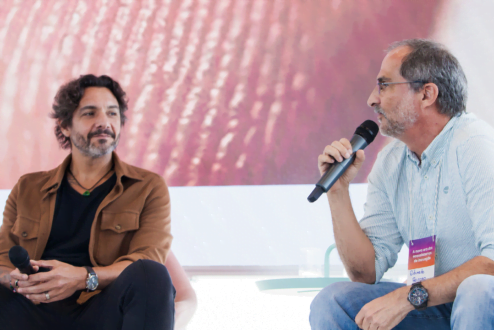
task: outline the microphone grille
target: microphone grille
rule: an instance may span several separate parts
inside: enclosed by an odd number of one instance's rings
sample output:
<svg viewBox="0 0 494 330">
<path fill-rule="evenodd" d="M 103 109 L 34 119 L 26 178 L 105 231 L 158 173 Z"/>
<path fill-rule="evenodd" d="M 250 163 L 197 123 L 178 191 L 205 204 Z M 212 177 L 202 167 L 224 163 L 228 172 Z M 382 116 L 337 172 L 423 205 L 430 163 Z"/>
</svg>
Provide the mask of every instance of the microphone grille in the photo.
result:
<svg viewBox="0 0 494 330">
<path fill-rule="evenodd" d="M 17 267 L 18 265 L 22 265 L 25 261 L 29 259 L 29 256 L 27 252 L 23 247 L 19 246 L 13 246 L 9 251 L 9 257 L 12 264 Z"/>
<path fill-rule="evenodd" d="M 370 120 L 367 120 L 363 123 L 356 129 L 355 134 L 362 136 L 366 141 L 368 145 L 372 142 L 373 142 L 379 131 L 379 127 L 374 121 Z"/>
</svg>

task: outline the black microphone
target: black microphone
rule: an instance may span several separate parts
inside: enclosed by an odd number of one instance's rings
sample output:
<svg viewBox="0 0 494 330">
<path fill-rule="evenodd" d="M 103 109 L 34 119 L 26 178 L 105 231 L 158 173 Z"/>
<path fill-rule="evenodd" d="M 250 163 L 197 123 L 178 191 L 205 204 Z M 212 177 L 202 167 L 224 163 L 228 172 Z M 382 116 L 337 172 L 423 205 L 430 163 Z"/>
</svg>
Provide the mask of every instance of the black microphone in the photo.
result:
<svg viewBox="0 0 494 330">
<path fill-rule="evenodd" d="M 19 246 L 13 246 L 9 251 L 9 257 L 12 264 L 17 268 L 18 268 L 21 273 L 29 275 L 36 273 L 30 263 L 30 259 L 28 254 L 27 252 L 23 247 Z"/>
<path fill-rule="evenodd" d="M 352 156 L 339 163 L 334 163 L 330 165 L 328 170 L 323 175 L 317 183 L 315 188 L 308 197 L 308 201 L 312 203 L 318 199 L 324 191 L 325 194 L 353 162 L 356 156 L 355 154 L 358 150 L 366 148 L 371 142 L 373 142 L 379 131 L 378 125 L 373 120 L 367 120 L 357 128 L 350 142 L 352 146 Z"/>
</svg>

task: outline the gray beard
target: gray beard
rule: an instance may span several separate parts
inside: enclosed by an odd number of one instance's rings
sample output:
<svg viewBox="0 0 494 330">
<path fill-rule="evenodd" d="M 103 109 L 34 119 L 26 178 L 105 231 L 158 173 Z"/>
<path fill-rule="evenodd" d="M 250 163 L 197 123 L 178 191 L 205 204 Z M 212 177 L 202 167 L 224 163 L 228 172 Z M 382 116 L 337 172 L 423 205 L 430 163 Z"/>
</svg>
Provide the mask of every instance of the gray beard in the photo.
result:
<svg viewBox="0 0 494 330">
<path fill-rule="evenodd" d="M 408 129 L 414 125 L 418 118 L 418 115 L 416 111 L 414 111 L 412 102 L 406 99 L 397 106 L 396 110 L 398 114 L 398 119 L 389 119 L 379 106 L 375 106 L 375 112 L 380 114 L 386 119 L 386 124 L 382 124 L 380 131 L 383 136 L 398 138 Z"/>
<path fill-rule="evenodd" d="M 119 141 L 120 135 L 117 136 L 115 140 L 108 145 L 101 145 L 97 147 L 91 144 L 89 140 L 80 135 L 78 133 L 74 139 L 71 135 L 71 140 L 74 146 L 84 155 L 90 157 L 94 159 L 101 157 L 110 153 L 114 151 L 118 145 Z"/>
</svg>

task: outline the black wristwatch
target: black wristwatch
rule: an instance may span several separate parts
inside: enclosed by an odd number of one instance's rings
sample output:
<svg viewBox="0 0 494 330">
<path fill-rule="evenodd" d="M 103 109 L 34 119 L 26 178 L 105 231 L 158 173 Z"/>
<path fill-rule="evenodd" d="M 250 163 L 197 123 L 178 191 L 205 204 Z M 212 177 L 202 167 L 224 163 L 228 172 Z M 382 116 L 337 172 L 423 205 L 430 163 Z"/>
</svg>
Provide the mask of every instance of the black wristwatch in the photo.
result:
<svg viewBox="0 0 494 330">
<path fill-rule="evenodd" d="M 407 299 L 414 307 L 417 310 L 422 311 L 420 310 L 424 310 L 428 307 L 427 306 L 429 298 L 428 291 L 422 286 L 421 282 L 418 282 L 413 284 L 409 292 Z"/>
<path fill-rule="evenodd" d="M 93 268 L 88 266 L 84 266 L 86 269 L 88 273 L 86 281 L 86 288 L 87 292 L 90 292 L 95 291 L 98 286 L 99 283 L 97 274 L 94 272 Z"/>
</svg>

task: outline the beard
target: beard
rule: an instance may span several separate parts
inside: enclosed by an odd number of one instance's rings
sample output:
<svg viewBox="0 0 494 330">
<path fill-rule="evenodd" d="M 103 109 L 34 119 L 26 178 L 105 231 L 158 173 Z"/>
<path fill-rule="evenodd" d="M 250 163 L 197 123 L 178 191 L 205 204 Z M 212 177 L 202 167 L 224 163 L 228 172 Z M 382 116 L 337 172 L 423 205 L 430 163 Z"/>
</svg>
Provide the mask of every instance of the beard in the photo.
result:
<svg viewBox="0 0 494 330">
<path fill-rule="evenodd" d="M 70 137 L 73 144 L 80 152 L 86 156 L 93 158 L 98 158 L 108 154 L 114 151 L 118 145 L 120 135 L 115 136 L 115 134 L 108 130 L 99 129 L 93 132 L 88 133 L 87 137 L 84 137 L 83 135 L 76 133 L 74 137 Z M 95 136 L 96 135 L 105 134 L 113 138 L 113 142 L 108 142 L 108 140 L 103 139 L 99 139 L 99 144 L 95 145 L 91 142 L 91 138 Z"/>
<path fill-rule="evenodd" d="M 384 118 L 381 122 L 380 132 L 384 136 L 392 137 L 396 138 L 401 136 L 404 132 L 415 124 L 418 118 L 418 114 L 415 110 L 413 103 L 413 97 L 410 95 L 403 99 L 398 105 L 394 113 L 394 118 L 390 118 L 389 113 L 387 116 L 379 105 L 376 105 L 374 108 L 376 113 L 381 114 Z"/>
</svg>

